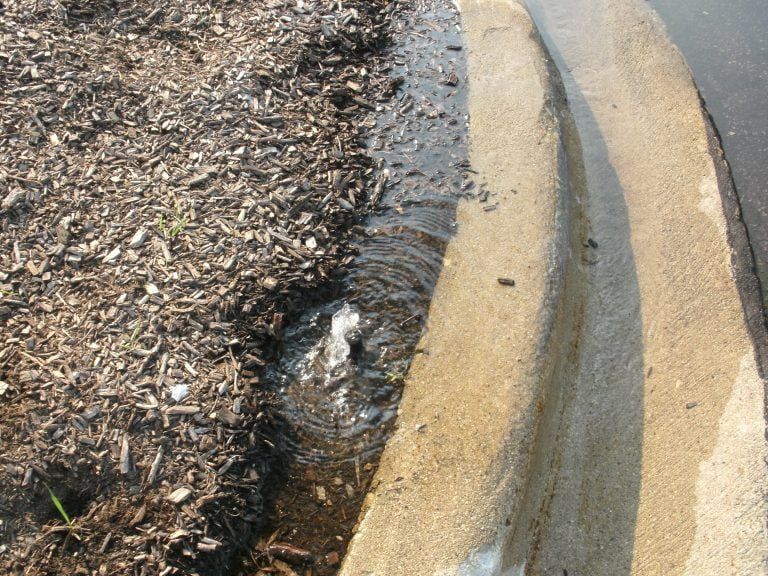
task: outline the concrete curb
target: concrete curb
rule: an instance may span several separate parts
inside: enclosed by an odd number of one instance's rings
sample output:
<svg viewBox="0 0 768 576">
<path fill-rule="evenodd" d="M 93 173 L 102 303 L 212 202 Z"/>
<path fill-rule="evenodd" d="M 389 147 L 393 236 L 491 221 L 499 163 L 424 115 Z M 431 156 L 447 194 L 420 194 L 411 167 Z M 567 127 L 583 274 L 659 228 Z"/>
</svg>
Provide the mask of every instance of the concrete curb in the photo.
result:
<svg viewBox="0 0 768 576">
<path fill-rule="evenodd" d="M 519 508 L 543 407 L 555 404 L 547 399 L 553 378 L 572 354 L 580 297 L 564 300 L 563 294 L 578 295 L 580 285 L 570 255 L 583 250 L 565 152 L 562 114 L 566 103 L 555 88 L 545 54 L 527 10 L 515 0 L 463 3 L 462 16 L 469 51 L 471 160 L 479 182 L 486 182 L 500 202 L 495 211 L 486 213 L 476 201 L 463 202 L 458 211 L 459 232 L 449 245 L 430 310 L 428 329 L 419 347 L 426 352 L 414 360 L 405 388 L 397 429 L 388 444 L 341 572 L 341 576 L 487 575 L 500 573 L 502 558 L 501 546 Z M 514 278 L 515 287 L 500 285 L 499 277 Z"/>
<path fill-rule="evenodd" d="M 459 233 L 449 245 L 421 347 L 429 353 L 415 360 L 407 381 L 397 431 L 389 443 L 341 572 L 342 576 L 620 575 L 665 576 L 759 576 L 768 571 L 768 497 L 766 493 L 765 380 L 766 334 L 738 206 L 714 132 L 685 63 L 643 0 L 528 0 L 552 57 L 548 53 L 527 10 L 514 0 L 473 0 L 461 5 L 470 61 L 471 156 L 474 167 L 501 201 L 490 215 L 470 201 L 459 208 Z M 500 275 L 516 279 L 515 288 L 497 285 Z"/>
</svg>

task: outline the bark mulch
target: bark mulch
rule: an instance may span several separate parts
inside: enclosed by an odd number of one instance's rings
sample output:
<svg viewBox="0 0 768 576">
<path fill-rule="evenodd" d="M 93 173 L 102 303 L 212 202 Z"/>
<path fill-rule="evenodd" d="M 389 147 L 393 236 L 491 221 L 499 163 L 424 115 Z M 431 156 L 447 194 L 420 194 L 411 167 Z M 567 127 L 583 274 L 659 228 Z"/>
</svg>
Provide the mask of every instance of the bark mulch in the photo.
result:
<svg viewBox="0 0 768 576">
<path fill-rule="evenodd" d="M 350 231 L 378 193 L 361 139 L 374 124 L 374 110 L 393 88 L 371 60 L 386 38 L 392 6 L 384 0 L 286 1 L 252 0 L 3 0 L 0 4 L 0 570 L 5 574 L 222 574 L 232 569 L 254 538 L 262 516 L 260 491 L 271 454 L 269 396 L 257 379 L 286 315 L 301 307 L 301 298 L 351 260 Z"/>
</svg>

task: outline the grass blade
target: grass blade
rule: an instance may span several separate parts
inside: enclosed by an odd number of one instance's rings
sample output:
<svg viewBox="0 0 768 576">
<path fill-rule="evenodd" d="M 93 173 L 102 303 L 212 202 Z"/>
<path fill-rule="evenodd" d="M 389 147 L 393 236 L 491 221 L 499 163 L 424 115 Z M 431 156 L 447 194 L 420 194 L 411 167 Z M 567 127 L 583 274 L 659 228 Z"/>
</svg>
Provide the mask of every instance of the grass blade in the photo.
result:
<svg viewBox="0 0 768 576">
<path fill-rule="evenodd" d="M 51 489 L 46 483 L 45 485 L 50 495 L 50 497 L 55 506 L 63 518 L 70 527 L 72 526 L 72 522 L 61 502 Z"/>
</svg>

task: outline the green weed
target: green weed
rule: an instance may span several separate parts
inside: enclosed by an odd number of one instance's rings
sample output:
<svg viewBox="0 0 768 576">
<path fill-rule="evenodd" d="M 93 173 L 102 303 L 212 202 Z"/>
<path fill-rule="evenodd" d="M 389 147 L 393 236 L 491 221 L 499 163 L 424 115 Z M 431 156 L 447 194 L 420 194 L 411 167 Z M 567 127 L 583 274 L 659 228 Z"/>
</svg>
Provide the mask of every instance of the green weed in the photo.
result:
<svg viewBox="0 0 768 576">
<path fill-rule="evenodd" d="M 188 216 L 177 211 L 172 215 L 172 223 L 166 220 L 164 216 L 160 215 L 157 226 L 164 237 L 170 239 L 174 238 L 184 231 L 189 221 Z"/>
<path fill-rule="evenodd" d="M 54 505 L 57 509 L 60 514 L 67 524 L 68 526 L 72 527 L 73 523 L 71 519 L 67 513 L 62 503 L 52 490 L 46 482 L 45 486 L 49 493 L 51 499 Z"/>
<path fill-rule="evenodd" d="M 131 334 L 123 344 L 123 347 L 126 348 L 132 349 L 135 345 L 141 335 L 143 331 L 143 322 L 137 322 Z"/>
<path fill-rule="evenodd" d="M 54 493 L 48 484 L 44 483 L 45 486 L 50 496 L 51 500 L 59 513 L 66 523 L 69 529 L 70 534 L 71 534 L 80 541 L 80 539 L 76 532 L 74 522 L 68 514 L 61 501 Z"/>
</svg>

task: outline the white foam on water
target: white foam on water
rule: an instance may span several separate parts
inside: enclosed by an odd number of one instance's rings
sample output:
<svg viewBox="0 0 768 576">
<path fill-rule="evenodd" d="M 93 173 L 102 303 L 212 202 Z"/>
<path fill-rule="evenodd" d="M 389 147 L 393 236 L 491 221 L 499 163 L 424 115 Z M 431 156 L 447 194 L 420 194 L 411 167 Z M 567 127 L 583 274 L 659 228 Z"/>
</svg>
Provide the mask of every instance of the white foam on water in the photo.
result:
<svg viewBox="0 0 768 576">
<path fill-rule="evenodd" d="M 331 325 L 331 331 L 326 343 L 327 371 L 329 374 L 338 366 L 346 361 L 350 352 L 350 346 L 345 337 L 357 327 L 360 317 L 358 312 L 354 311 L 349 304 L 344 304 L 341 309 L 333 315 Z"/>
<path fill-rule="evenodd" d="M 299 380 L 304 383 L 314 382 L 318 375 L 323 375 L 323 383 L 327 386 L 333 382 L 337 381 L 340 375 L 336 369 L 347 361 L 350 353 L 350 346 L 346 339 L 347 335 L 357 328 L 360 318 L 359 313 L 348 304 L 344 304 L 332 317 L 330 331 L 316 342 L 306 354 L 300 365 L 298 376 Z M 312 324 L 317 321 L 313 319 Z"/>
</svg>

